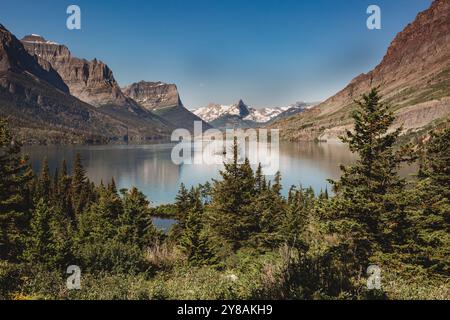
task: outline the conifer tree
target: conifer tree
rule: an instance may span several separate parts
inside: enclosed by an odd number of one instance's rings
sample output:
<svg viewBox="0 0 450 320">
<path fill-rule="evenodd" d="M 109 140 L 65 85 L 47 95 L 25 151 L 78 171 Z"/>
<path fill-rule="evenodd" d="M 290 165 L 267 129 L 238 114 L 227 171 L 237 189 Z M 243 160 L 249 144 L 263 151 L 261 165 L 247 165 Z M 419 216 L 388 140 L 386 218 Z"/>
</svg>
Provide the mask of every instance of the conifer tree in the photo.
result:
<svg viewBox="0 0 450 320">
<path fill-rule="evenodd" d="M 115 237 L 117 228 L 119 224 L 118 217 L 122 211 L 122 204 L 119 195 L 111 194 L 108 189 L 101 185 L 97 188 L 98 197 L 97 201 L 90 206 L 89 210 L 77 216 L 77 241 L 80 243 L 101 243 Z"/>
<path fill-rule="evenodd" d="M 276 195 L 281 196 L 282 185 L 281 182 L 281 174 L 279 170 L 278 172 L 276 172 L 274 179 L 274 183 L 272 187 L 272 192 Z"/>
<path fill-rule="evenodd" d="M 23 256 L 25 260 L 31 263 L 39 264 L 49 269 L 54 268 L 59 261 L 59 257 L 54 232 L 55 224 L 54 215 L 47 203 L 42 197 L 38 202 L 33 212 L 30 226 L 30 230 L 25 251 Z"/>
<path fill-rule="evenodd" d="M 282 222 L 282 227 L 281 227 L 283 239 L 289 246 L 296 248 L 302 251 L 306 251 L 308 246 L 308 241 L 305 236 L 306 229 L 309 222 L 311 212 L 313 209 L 315 204 L 314 199 L 314 195 L 300 187 L 298 188 L 291 189 L 286 213 Z"/>
<path fill-rule="evenodd" d="M 72 204 L 71 179 L 68 173 L 67 164 L 64 158 L 61 164 L 61 172 L 59 176 L 59 180 L 57 185 L 58 193 L 58 198 L 57 205 L 59 210 L 63 216 L 67 217 L 68 220 L 74 227 L 75 223 L 75 217 L 74 210 Z"/>
<path fill-rule="evenodd" d="M 124 194 L 123 203 L 123 211 L 119 216 L 119 223 L 118 234 L 120 241 L 131 244 L 137 244 L 141 249 L 152 246 L 158 238 L 158 233 L 152 222 L 150 208 L 150 202 L 146 199 L 145 195 L 133 187 L 130 191 Z"/>
<path fill-rule="evenodd" d="M 108 188 L 111 193 L 114 194 L 118 194 L 118 193 L 114 177 L 113 177 L 110 184 L 108 184 Z"/>
<path fill-rule="evenodd" d="M 225 169 L 220 171 L 223 180 L 214 181 L 212 201 L 209 208 L 209 220 L 212 228 L 216 235 L 229 243 L 234 250 L 246 244 L 258 230 L 258 218 L 255 213 L 253 205 L 256 193 L 255 186 L 255 176 L 247 158 L 243 164 L 238 164 L 238 152 L 237 139 L 235 139 L 233 150 L 233 160 L 229 163 L 224 164 Z"/>
<path fill-rule="evenodd" d="M 331 181 L 336 195 L 333 199 L 333 223 L 330 224 L 331 232 L 340 235 L 340 252 L 355 264 L 351 268 L 360 275 L 370 263 L 370 259 L 376 250 L 388 251 L 392 250 L 392 245 L 401 238 L 401 234 L 406 228 L 406 212 L 397 200 L 401 198 L 405 183 L 398 175 L 398 170 L 401 163 L 410 160 L 407 146 L 399 151 L 394 150 L 394 145 L 401 131 L 401 127 L 389 132 L 395 117 L 387 104 L 383 104 L 376 88 L 368 94 L 363 96 L 361 101 L 357 101 L 358 108 L 353 114 L 355 128 L 354 132 L 348 131 L 342 141 L 348 144 L 351 151 L 357 153 L 359 157 L 355 164 L 346 167 L 341 165 L 342 175 L 339 181 Z"/>
<path fill-rule="evenodd" d="M 259 187 L 257 181 L 256 188 L 260 188 L 260 191 L 254 199 L 253 209 L 258 219 L 258 231 L 255 236 L 256 244 L 260 247 L 275 247 L 283 241 L 280 228 L 281 228 L 282 222 L 286 209 L 286 203 L 281 194 L 282 187 L 281 182 L 281 176 L 280 172 L 277 172 L 274 179 L 274 184 L 270 186 L 264 187 L 265 182 L 263 178 Z"/>
<path fill-rule="evenodd" d="M 27 162 L 28 159 L 20 154 L 21 145 L 13 139 L 12 135 L 5 120 L 0 119 L 0 218 L 0 259 L 12 260 L 16 260 L 22 250 L 21 239 L 24 235 L 28 218 L 27 213 L 31 206 L 30 200 L 29 187 L 33 174 L 31 169 Z"/>
<path fill-rule="evenodd" d="M 185 224 L 185 227 L 181 236 L 179 243 L 183 250 L 187 255 L 189 263 L 196 266 L 209 264 L 213 264 L 217 261 L 211 244 L 205 232 L 204 227 L 203 216 L 204 210 L 202 202 L 200 198 L 200 194 L 197 188 L 193 193 L 192 205 L 188 212 Z"/>
<path fill-rule="evenodd" d="M 328 188 L 325 188 L 325 191 L 322 190 L 322 188 L 319 194 L 319 199 L 324 200 L 328 200 L 329 198 Z"/>
<path fill-rule="evenodd" d="M 420 175 L 418 184 L 411 192 L 413 199 L 412 208 L 414 212 L 413 221 L 414 228 L 412 232 L 416 248 L 409 258 L 414 261 L 431 270 L 445 274 L 450 273 L 450 263 L 448 258 L 450 255 L 450 232 L 449 232 L 450 220 L 450 129 L 448 128 L 440 132 L 434 132 L 426 146 L 424 166 Z"/>
<path fill-rule="evenodd" d="M 202 200 L 204 204 L 208 204 L 211 202 L 212 190 L 212 186 L 210 182 L 208 181 L 204 184 L 200 184 L 198 187 Z"/>
<path fill-rule="evenodd" d="M 40 175 L 38 179 L 37 186 L 36 194 L 35 195 L 38 199 L 41 198 L 48 202 L 50 200 L 51 192 L 51 180 L 49 170 L 48 162 L 47 158 L 44 158 L 41 168 Z"/>
<path fill-rule="evenodd" d="M 74 161 L 73 168 L 73 173 L 71 179 L 71 191 L 72 207 L 75 214 L 79 214 L 83 211 L 86 206 L 87 196 L 87 183 L 88 183 L 85 171 L 82 164 L 81 154 L 77 153 Z"/>
<path fill-rule="evenodd" d="M 178 193 L 175 199 L 175 204 L 177 211 L 177 218 L 180 224 L 183 225 L 188 211 L 189 211 L 191 205 L 189 201 L 189 193 L 187 189 L 184 184 L 185 183 L 181 183 Z"/>
<path fill-rule="evenodd" d="M 80 193 L 84 184 L 86 181 L 86 173 L 83 167 L 82 162 L 81 156 L 78 152 L 75 157 L 74 163 L 73 166 L 73 172 L 71 181 L 72 191 L 75 194 Z"/>
<path fill-rule="evenodd" d="M 265 178 L 262 171 L 262 166 L 260 162 L 255 173 L 256 189 L 257 192 L 259 193 L 266 189 L 267 186 Z"/>
</svg>

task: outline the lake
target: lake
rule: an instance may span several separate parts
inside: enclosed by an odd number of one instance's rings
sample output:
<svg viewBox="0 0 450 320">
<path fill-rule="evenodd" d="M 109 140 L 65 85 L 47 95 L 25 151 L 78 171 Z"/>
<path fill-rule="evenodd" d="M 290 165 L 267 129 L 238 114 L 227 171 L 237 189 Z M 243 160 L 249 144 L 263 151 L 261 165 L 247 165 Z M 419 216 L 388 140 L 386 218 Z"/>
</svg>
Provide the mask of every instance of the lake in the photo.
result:
<svg viewBox="0 0 450 320">
<path fill-rule="evenodd" d="M 188 187 L 219 178 L 219 171 L 224 166 L 220 164 L 174 164 L 170 157 L 174 144 L 157 144 L 155 145 L 115 145 L 93 146 L 29 146 L 23 148 L 23 152 L 29 155 L 34 170 L 38 171 L 42 161 L 46 156 L 52 173 L 64 158 L 66 160 L 70 171 L 72 161 L 77 153 L 81 155 L 87 174 L 92 181 L 98 183 L 103 180 L 106 184 L 113 176 L 118 188 L 129 188 L 134 185 L 145 194 L 151 202 L 155 205 L 173 202 L 181 183 L 183 183 Z M 285 195 L 292 185 L 312 186 L 316 193 L 330 187 L 326 179 L 338 179 L 340 174 L 339 165 L 352 163 L 356 158 L 348 149 L 346 145 L 335 143 L 305 143 L 281 143 L 278 153 L 280 169 Z M 159 219 L 154 223 L 165 230 L 171 223 L 163 219 Z"/>
</svg>

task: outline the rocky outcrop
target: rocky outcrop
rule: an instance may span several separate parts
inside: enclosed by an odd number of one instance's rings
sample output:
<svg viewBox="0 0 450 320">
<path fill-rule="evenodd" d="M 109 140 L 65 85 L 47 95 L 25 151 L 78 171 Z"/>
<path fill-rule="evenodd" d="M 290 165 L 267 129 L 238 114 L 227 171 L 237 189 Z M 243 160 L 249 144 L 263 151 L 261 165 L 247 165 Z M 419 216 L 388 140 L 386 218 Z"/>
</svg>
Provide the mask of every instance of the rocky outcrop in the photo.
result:
<svg viewBox="0 0 450 320">
<path fill-rule="evenodd" d="M 370 72 L 357 76 L 344 89 L 321 104 L 313 111 L 308 112 L 274 123 L 271 127 L 279 127 L 282 131 L 282 136 L 290 140 L 298 140 L 305 137 L 315 139 L 335 139 L 334 132 L 342 132 L 341 127 L 350 126 L 350 114 L 354 107 L 354 101 L 373 87 L 379 87 L 385 102 L 392 105 L 401 122 L 405 124 L 405 132 L 418 130 L 432 122 L 450 114 L 450 105 L 445 102 L 450 95 L 450 0 L 435 0 L 430 8 L 418 14 L 414 22 L 410 24 L 401 32 L 393 40 L 380 64 Z M 438 106 L 439 110 L 435 112 L 432 107 L 427 109 L 427 114 L 424 118 L 424 112 L 421 108 L 424 104 Z M 405 113 L 404 108 L 408 108 L 409 112 Z M 431 100 L 435 103 L 428 104 Z"/>
<path fill-rule="evenodd" d="M 202 129 L 206 130 L 212 127 L 200 118 L 185 108 L 181 100 L 177 88 L 175 84 L 168 84 L 161 82 L 153 82 L 139 81 L 141 82 L 131 84 L 123 89 L 124 94 L 138 103 L 138 104 L 156 114 L 167 121 L 171 123 L 178 128 L 183 128 L 193 132 L 194 126 L 194 122 L 198 121 L 202 122 Z"/>
<path fill-rule="evenodd" d="M 46 40 L 43 37 L 36 35 L 26 36 L 21 40 L 26 50 L 31 54 L 36 56 L 41 64 L 49 63 L 58 73 L 69 88 L 72 95 L 92 105 L 97 106 L 112 104 L 121 105 L 130 103 L 122 92 L 114 77 L 110 68 L 102 62 L 95 59 L 91 61 L 74 57 L 66 46 Z"/>
<path fill-rule="evenodd" d="M 175 84 L 168 84 L 161 82 L 152 82 L 140 81 L 140 82 L 131 84 L 123 89 L 124 94 L 134 100 L 147 109 L 151 110 L 164 108 L 166 107 L 183 106 L 177 88 Z"/>
<path fill-rule="evenodd" d="M 14 130 L 16 137 L 29 143 L 69 143 L 106 142 L 112 139 L 121 139 L 126 133 L 126 127 L 120 122 L 99 111 L 69 94 L 69 90 L 59 75 L 49 64 L 41 65 L 36 57 L 29 54 L 18 39 L 4 27 L 0 25 L 0 117 L 6 117 Z"/>
<path fill-rule="evenodd" d="M 27 73 L 45 81 L 61 91 L 68 93 L 69 89 L 60 76 L 51 66 L 51 65 L 47 63 L 42 66 L 39 64 L 37 58 L 29 55 L 21 44 L 4 26 L 0 24 L 0 72 L 4 73 L 9 71 L 17 73 Z M 3 86 L 8 85 L 3 82 Z M 11 90 L 15 90 L 12 87 Z"/>
<path fill-rule="evenodd" d="M 17 138 L 27 143 L 104 143 L 112 141 L 127 141 L 138 142 L 165 138 L 170 135 L 165 121 L 147 111 L 134 102 L 137 110 L 141 110 L 139 115 L 122 106 L 107 105 L 100 107 L 95 107 L 71 95 L 69 87 L 51 63 L 43 57 L 49 58 L 53 49 L 58 46 L 60 54 L 66 50 L 56 44 L 41 39 L 34 35 L 27 41 L 37 41 L 42 44 L 42 49 L 46 47 L 49 51 L 42 51 L 40 56 L 28 52 L 20 41 L 4 27 L 0 25 L 0 117 L 6 117 L 11 125 Z"/>
<path fill-rule="evenodd" d="M 164 135 L 169 135 L 174 128 L 174 125 L 148 110 L 145 109 L 132 99 L 126 96 L 122 91 L 114 77 L 111 69 L 104 63 L 96 59 L 90 61 L 72 56 L 70 50 L 65 46 L 52 41 L 48 41 L 41 36 L 37 35 L 30 35 L 23 38 L 22 43 L 28 53 L 36 57 L 43 68 L 49 66 L 56 70 L 70 90 L 70 94 L 83 101 L 99 108 L 104 112 L 125 123 L 127 127 L 142 132 L 148 132 L 152 137 L 154 132 Z M 142 139 L 146 139 L 147 133 Z"/>
</svg>

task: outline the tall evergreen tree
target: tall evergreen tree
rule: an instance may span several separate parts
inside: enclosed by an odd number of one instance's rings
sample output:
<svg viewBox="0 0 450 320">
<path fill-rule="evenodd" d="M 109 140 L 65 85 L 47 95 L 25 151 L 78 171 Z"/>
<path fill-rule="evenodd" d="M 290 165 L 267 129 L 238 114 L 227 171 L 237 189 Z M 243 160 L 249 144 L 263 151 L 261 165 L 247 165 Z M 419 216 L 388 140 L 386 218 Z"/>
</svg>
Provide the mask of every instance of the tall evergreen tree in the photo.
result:
<svg viewBox="0 0 450 320">
<path fill-rule="evenodd" d="M 118 194 L 116 183 L 114 177 L 113 177 L 110 184 L 108 184 L 108 188 L 111 193 L 114 194 Z"/>
<path fill-rule="evenodd" d="M 302 188 L 291 189 L 285 216 L 284 217 L 281 226 L 283 240 L 290 246 L 298 249 L 302 251 L 306 251 L 308 246 L 308 240 L 305 235 L 308 224 L 310 219 L 310 215 L 315 206 L 314 194 L 309 191 Z"/>
<path fill-rule="evenodd" d="M 29 183 L 34 176 L 30 167 L 27 163 L 27 159 L 20 154 L 21 145 L 13 139 L 12 135 L 5 120 L 0 119 L 0 218 L 0 259 L 12 260 L 16 260 L 22 249 L 21 243 L 27 223 L 28 218 L 27 213 L 31 206 L 29 190 Z"/>
<path fill-rule="evenodd" d="M 192 205 L 188 212 L 183 232 L 180 238 L 179 243 L 183 250 L 187 255 L 188 260 L 190 264 L 198 266 L 200 265 L 213 264 L 217 261 L 215 254 L 204 228 L 204 210 L 202 202 L 200 198 L 200 193 L 198 189 L 192 190 Z"/>
<path fill-rule="evenodd" d="M 181 183 L 178 193 L 175 199 L 175 204 L 177 211 L 177 219 L 181 225 L 183 225 L 186 218 L 188 212 L 191 206 L 191 204 L 189 200 L 189 193 L 187 189 L 184 184 L 185 183 Z"/>
<path fill-rule="evenodd" d="M 281 183 L 281 175 L 278 171 L 275 176 L 273 185 L 264 186 L 266 183 L 264 178 L 261 179 L 261 183 L 256 182 L 256 188 L 260 190 L 256 195 L 253 204 L 253 209 L 258 220 L 258 233 L 255 235 L 256 245 L 260 247 L 277 247 L 283 240 L 281 229 L 282 222 L 286 209 L 286 203 L 284 199 L 281 195 L 282 186 Z M 258 169 L 256 173 L 258 176 Z"/>
<path fill-rule="evenodd" d="M 55 217 L 47 203 L 42 197 L 38 202 L 33 212 L 30 227 L 30 231 L 27 242 L 27 245 L 23 256 L 25 260 L 31 263 L 39 264 L 49 269 L 56 267 L 59 261 L 59 257 L 55 237 Z"/>
<path fill-rule="evenodd" d="M 216 235 L 229 243 L 235 250 L 244 245 L 249 241 L 258 229 L 258 218 L 254 211 L 253 203 L 256 194 L 255 185 L 255 178 L 251 167 L 247 158 L 242 165 L 238 163 L 238 148 L 237 141 L 235 138 L 233 150 L 233 160 L 229 163 L 224 164 L 225 169 L 220 172 L 223 180 L 214 181 L 212 201 L 209 208 L 209 221 L 212 228 Z"/>
<path fill-rule="evenodd" d="M 259 193 L 263 191 L 267 188 L 267 185 L 265 177 L 262 170 L 262 166 L 261 163 L 259 163 L 256 171 L 255 172 L 256 190 Z"/>
<path fill-rule="evenodd" d="M 345 258 L 353 263 L 351 267 L 360 277 L 370 263 L 370 259 L 377 250 L 388 251 L 392 250 L 392 245 L 401 240 L 401 234 L 406 228 L 407 221 L 405 208 L 397 201 L 402 197 L 405 183 L 398 175 L 399 166 L 404 162 L 411 160 L 408 156 L 408 147 L 398 150 L 394 150 L 394 145 L 401 131 L 401 127 L 389 132 L 389 130 L 394 120 L 394 116 L 388 105 L 381 102 L 381 98 L 375 88 L 369 94 L 363 95 L 362 100 L 357 101 L 358 109 L 353 113 L 354 125 L 354 132 L 348 131 L 342 141 L 348 144 L 351 151 L 357 153 L 359 157 L 355 164 L 341 167 L 342 175 L 339 181 L 331 181 L 336 195 L 333 199 L 333 223 L 329 224 L 332 232 L 340 237 L 340 252 L 344 254 Z"/>
<path fill-rule="evenodd" d="M 77 153 L 74 161 L 73 168 L 73 173 L 71 179 L 71 193 L 72 207 L 75 214 L 79 214 L 83 211 L 86 206 L 88 187 L 88 183 L 85 171 L 82 164 L 81 154 Z"/>
<path fill-rule="evenodd" d="M 138 245 L 141 249 L 152 246 L 157 240 L 159 235 L 152 221 L 150 209 L 150 202 L 146 199 L 145 195 L 133 187 L 129 192 L 124 193 L 123 204 L 123 211 L 119 216 L 119 223 L 118 234 L 120 241 Z"/>
<path fill-rule="evenodd" d="M 450 273 L 450 262 L 448 258 L 450 255 L 450 140 L 450 129 L 448 128 L 440 132 L 434 132 L 426 146 L 424 166 L 421 172 L 417 186 L 410 191 L 414 200 L 412 204 L 413 216 L 413 234 L 415 250 L 411 250 L 412 254 L 410 258 L 428 269 L 445 274 Z"/>
<path fill-rule="evenodd" d="M 51 183 L 51 179 L 49 171 L 48 161 L 47 158 L 44 158 L 41 167 L 40 175 L 37 182 L 36 194 L 35 195 L 38 199 L 41 198 L 48 202 L 50 199 L 52 188 Z"/>
<path fill-rule="evenodd" d="M 80 243 L 99 243 L 104 242 L 115 237 L 119 222 L 118 218 L 123 209 L 120 197 L 116 194 L 112 194 L 108 189 L 101 185 L 97 189 L 98 197 L 97 201 L 90 206 L 89 210 L 77 216 L 77 241 Z"/>
<path fill-rule="evenodd" d="M 74 210 L 72 204 L 71 179 L 68 173 L 67 164 L 64 158 L 61 164 L 61 172 L 59 176 L 59 180 L 57 185 L 58 193 L 58 199 L 57 203 L 58 209 L 71 223 L 73 226 L 75 223 L 75 217 Z"/>
<path fill-rule="evenodd" d="M 272 186 L 272 192 L 276 195 L 281 196 L 281 192 L 282 188 L 281 180 L 282 180 L 280 171 L 277 171 L 274 178 L 274 183 Z"/>
</svg>

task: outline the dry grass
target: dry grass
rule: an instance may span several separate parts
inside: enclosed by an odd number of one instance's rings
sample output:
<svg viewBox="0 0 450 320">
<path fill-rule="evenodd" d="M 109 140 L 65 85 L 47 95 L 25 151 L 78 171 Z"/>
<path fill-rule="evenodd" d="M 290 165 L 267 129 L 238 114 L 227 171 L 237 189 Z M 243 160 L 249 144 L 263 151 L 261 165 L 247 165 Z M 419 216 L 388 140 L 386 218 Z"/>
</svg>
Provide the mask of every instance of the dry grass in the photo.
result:
<svg viewBox="0 0 450 320">
<path fill-rule="evenodd" d="M 171 269 L 173 266 L 183 264 L 186 260 L 185 256 L 180 249 L 175 246 L 170 246 L 165 243 L 161 244 L 159 243 L 154 246 L 148 249 L 145 253 L 145 260 L 155 267 L 159 269 Z"/>
</svg>

